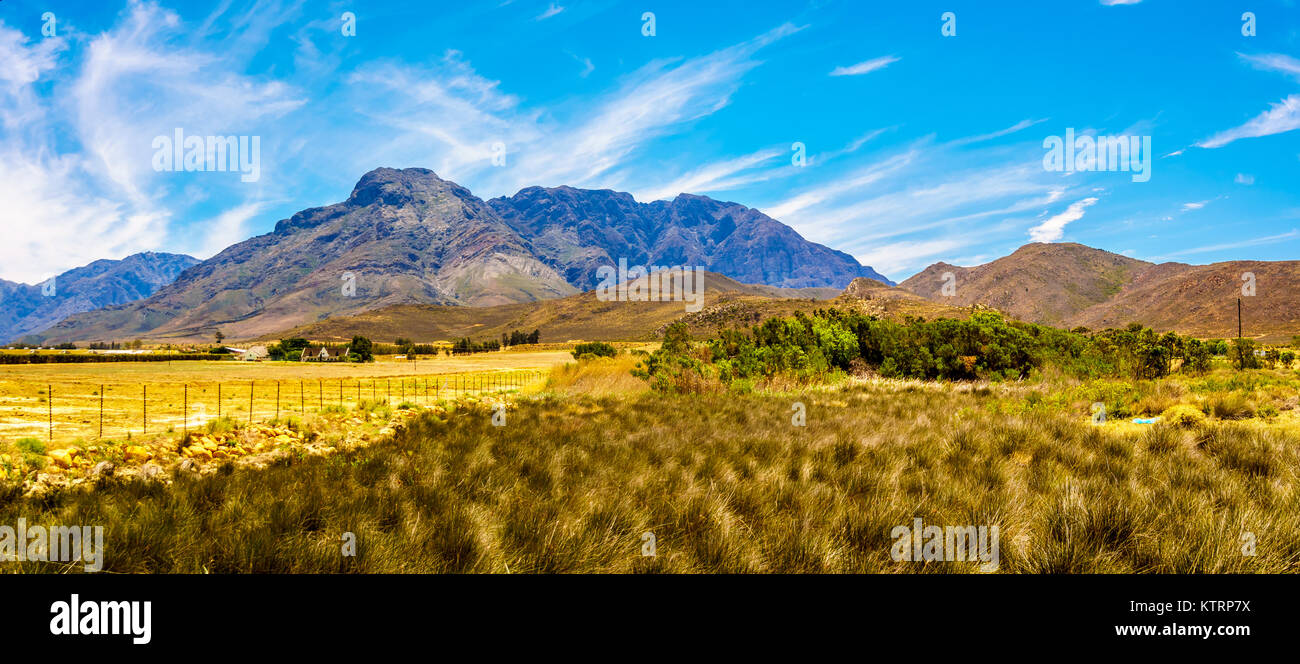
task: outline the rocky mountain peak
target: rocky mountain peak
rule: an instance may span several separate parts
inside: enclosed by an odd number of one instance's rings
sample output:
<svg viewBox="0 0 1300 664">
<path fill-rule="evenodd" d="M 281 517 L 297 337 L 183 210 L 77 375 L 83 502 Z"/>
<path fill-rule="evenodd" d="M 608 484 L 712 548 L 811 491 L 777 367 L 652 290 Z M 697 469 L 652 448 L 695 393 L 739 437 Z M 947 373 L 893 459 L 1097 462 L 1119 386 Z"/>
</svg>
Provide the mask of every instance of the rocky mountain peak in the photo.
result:
<svg viewBox="0 0 1300 664">
<path fill-rule="evenodd" d="M 355 186 L 346 203 L 353 206 L 362 207 L 377 203 L 394 207 L 425 203 L 441 195 L 463 187 L 442 179 L 434 171 L 424 168 L 397 169 L 382 167 L 373 170 L 362 176 Z"/>
</svg>

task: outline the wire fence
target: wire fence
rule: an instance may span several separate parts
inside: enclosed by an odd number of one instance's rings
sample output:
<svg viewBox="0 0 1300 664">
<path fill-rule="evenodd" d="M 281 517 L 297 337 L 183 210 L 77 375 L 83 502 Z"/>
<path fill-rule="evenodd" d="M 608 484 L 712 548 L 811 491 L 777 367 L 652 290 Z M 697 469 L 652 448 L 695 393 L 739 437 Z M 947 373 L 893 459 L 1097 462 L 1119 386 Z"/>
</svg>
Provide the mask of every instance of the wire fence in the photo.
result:
<svg viewBox="0 0 1300 664">
<path fill-rule="evenodd" d="M 545 379 L 549 372 L 529 369 L 507 371 L 348 379 L 298 379 L 231 381 L 150 382 L 135 384 L 90 384 L 82 382 L 49 382 L 34 395 L 5 397 L 0 402 L 0 439 L 36 437 L 51 441 L 70 440 L 114 439 L 168 432 L 186 432 L 204 427 L 210 420 L 225 417 L 244 423 L 262 422 L 319 412 L 332 407 L 355 408 L 365 402 L 397 406 L 405 403 L 426 406 L 448 399 L 521 389 Z"/>
</svg>

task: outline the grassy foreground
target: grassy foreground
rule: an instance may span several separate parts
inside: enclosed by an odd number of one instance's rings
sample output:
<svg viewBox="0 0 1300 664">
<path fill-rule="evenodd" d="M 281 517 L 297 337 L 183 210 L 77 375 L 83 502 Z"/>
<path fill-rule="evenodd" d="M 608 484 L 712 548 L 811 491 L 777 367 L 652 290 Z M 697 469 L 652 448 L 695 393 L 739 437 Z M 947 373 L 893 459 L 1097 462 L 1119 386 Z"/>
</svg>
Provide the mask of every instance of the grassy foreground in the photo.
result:
<svg viewBox="0 0 1300 664">
<path fill-rule="evenodd" d="M 551 395 L 522 399 L 507 412 L 505 426 L 493 426 L 491 407 L 466 405 L 441 420 L 427 413 L 386 442 L 324 458 L 288 459 L 261 471 L 231 469 L 202 477 L 178 476 L 171 486 L 131 481 L 34 500 L 0 496 L 0 523 L 104 525 L 105 572 L 973 572 L 977 562 L 894 562 L 889 531 L 920 516 L 927 525 L 999 525 L 1001 572 L 1293 572 L 1300 568 L 1300 494 L 1295 483 L 1300 441 L 1293 428 L 1213 420 L 1182 427 L 1093 425 L 1070 413 L 1005 411 L 1016 387 L 875 380 L 847 387 L 783 395 Z M 1 571 L 62 572 L 65 565 L 10 562 Z M 657 556 L 642 557 L 642 533 L 655 533 Z M 341 556 L 344 532 L 356 533 L 356 557 Z M 792 426 L 795 401 L 806 405 L 806 427 Z M 1242 555 L 1245 533 L 1255 541 L 1255 556 Z"/>
</svg>

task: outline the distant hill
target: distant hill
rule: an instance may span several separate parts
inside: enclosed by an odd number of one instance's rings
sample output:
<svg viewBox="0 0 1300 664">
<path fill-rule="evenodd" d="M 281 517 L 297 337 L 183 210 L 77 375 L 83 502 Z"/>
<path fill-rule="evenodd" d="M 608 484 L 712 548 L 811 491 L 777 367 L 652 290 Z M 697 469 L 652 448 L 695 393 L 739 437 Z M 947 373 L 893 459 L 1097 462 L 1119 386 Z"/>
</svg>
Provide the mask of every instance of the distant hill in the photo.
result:
<svg viewBox="0 0 1300 664">
<path fill-rule="evenodd" d="M 378 169 L 364 175 L 345 202 L 305 210 L 277 223 L 274 231 L 229 247 L 144 300 L 73 316 L 41 333 L 49 341 L 148 339 L 163 340 L 210 339 L 218 329 L 229 338 L 252 338 L 330 318 L 406 304 L 460 305 L 483 307 L 558 298 L 592 288 L 600 265 L 618 265 L 697 266 L 774 287 L 843 287 L 856 276 L 878 275 L 846 254 L 806 241 L 790 228 L 747 207 L 684 194 L 672 202 L 636 203 L 629 194 L 607 191 L 529 188 L 512 197 L 485 202 L 427 169 Z"/>
<path fill-rule="evenodd" d="M 993 307 L 1019 319 L 1059 326 L 1064 325 L 1081 311 L 1111 298 L 1151 264 L 1143 261 L 1073 243 L 1036 243 L 1023 246 L 1010 255 L 976 267 L 962 267 L 938 262 L 901 283 L 899 287 L 933 300 L 967 306 L 978 303 Z M 956 294 L 950 297 L 942 294 L 945 273 L 953 273 Z"/>
<path fill-rule="evenodd" d="M 1286 341 L 1300 334 L 1300 261 L 1231 261 L 1199 266 L 1169 263 L 1154 266 L 1145 271 L 1109 300 L 1084 310 L 1071 318 L 1071 325 L 1082 325 L 1094 329 L 1120 326 L 1136 320 L 1159 330 L 1171 330 L 1202 337 L 1235 337 L 1237 333 L 1237 299 L 1242 299 L 1242 330 L 1245 336 L 1273 342 Z M 1242 297 L 1243 273 L 1252 273 L 1255 277 L 1255 295 Z"/>
<path fill-rule="evenodd" d="M 1093 329 L 1122 326 L 1135 321 L 1162 331 L 1173 331 L 1205 337 L 1232 337 L 1236 335 L 1236 300 L 1241 295 L 1242 273 L 1253 272 L 1256 277 L 1256 297 L 1244 297 L 1244 335 L 1267 341 L 1287 340 L 1300 332 L 1300 261 L 1235 261 L 1196 266 L 1179 263 L 1154 264 L 1074 243 L 1027 244 L 1008 256 L 972 268 L 937 263 L 901 283 L 900 287 L 934 301 L 965 305 L 980 303 L 1000 310 L 1016 318 L 1062 327 L 1084 326 Z M 952 273 L 956 295 L 943 295 L 944 273 Z"/>
<path fill-rule="evenodd" d="M 528 332 L 539 328 L 543 342 L 560 342 L 572 340 L 649 340 L 655 338 L 657 330 L 669 323 L 690 316 L 683 302 L 635 302 L 601 301 L 594 290 L 564 298 L 486 307 L 468 307 L 425 305 L 398 305 L 347 316 L 336 317 L 268 335 L 259 340 L 299 337 L 322 341 L 347 340 L 356 334 L 384 342 L 404 337 L 420 342 L 450 341 L 462 337 L 485 340 L 516 330 Z M 826 305 L 828 299 L 838 296 L 839 290 L 827 288 L 785 289 L 763 285 L 744 284 L 720 274 L 705 272 L 704 312 L 714 311 L 717 307 L 743 305 L 746 314 L 735 322 L 747 324 L 754 312 L 776 315 Z"/>
<path fill-rule="evenodd" d="M 48 296 L 40 284 L 30 285 L 0 280 L 0 342 L 7 343 L 49 327 L 72 315 L 110 306 L 124 304 L 150 296 L 161 287 L 173 282 L 181 272 L 199 263 L 198 259 L 186 255 L 148 252 L 132 255 L 120 260 L 97 260 L 85 266 L 70 270 L 54 277 Z"/>
</svg>

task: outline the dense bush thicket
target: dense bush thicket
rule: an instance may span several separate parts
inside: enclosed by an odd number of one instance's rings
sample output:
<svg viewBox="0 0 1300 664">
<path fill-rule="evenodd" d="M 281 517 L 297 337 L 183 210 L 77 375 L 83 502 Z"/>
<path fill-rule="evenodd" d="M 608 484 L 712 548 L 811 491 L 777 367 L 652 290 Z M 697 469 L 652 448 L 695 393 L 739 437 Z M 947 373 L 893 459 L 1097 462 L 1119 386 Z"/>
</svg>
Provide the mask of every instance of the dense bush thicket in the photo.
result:
<svg viewBox="0 0 1300 664">
<path fill-rule="evenodd" d="M 589 342 L 576 344 L 571 354 L 576 359 L 583 359 L 593 357 L 614 357 L 617 353 L 616 347 L 604 342 Z"/>
<path fill-rule="evenodd" d="M 692 342 L 681 322 L 668 327 L 661 349 L 647 355 L 634 373 L 658 389 L 690 391 L 714 379 L 727 384 L 784 374 L 807 379 L 836 371 L 858 373 L 870 370 L 886 377 L 955 380 L 1024 378 L 1050 364 L 1066 374 L 1082 378 L 1113 376 L 1160 378 L 1175 370 L 1199 374 L 1209 370 L 1212 344 L 1173 333 L 1159 334 L 1138 324 L 1093 333 L 1081 327 L 1071 331 L 1005 319 L 999 313 L 979 312 L 967 320 L 910 318 L 902 323 L 839 310 L 819 310 L 810 316 L 801 312 L 792 317 L 769 319 L 747 331 L 737 329 L 722 331 L 719 337 L 701 344 Z M 1241 356 L 1258 361 L 1248 340 Z"/>
</svg>

